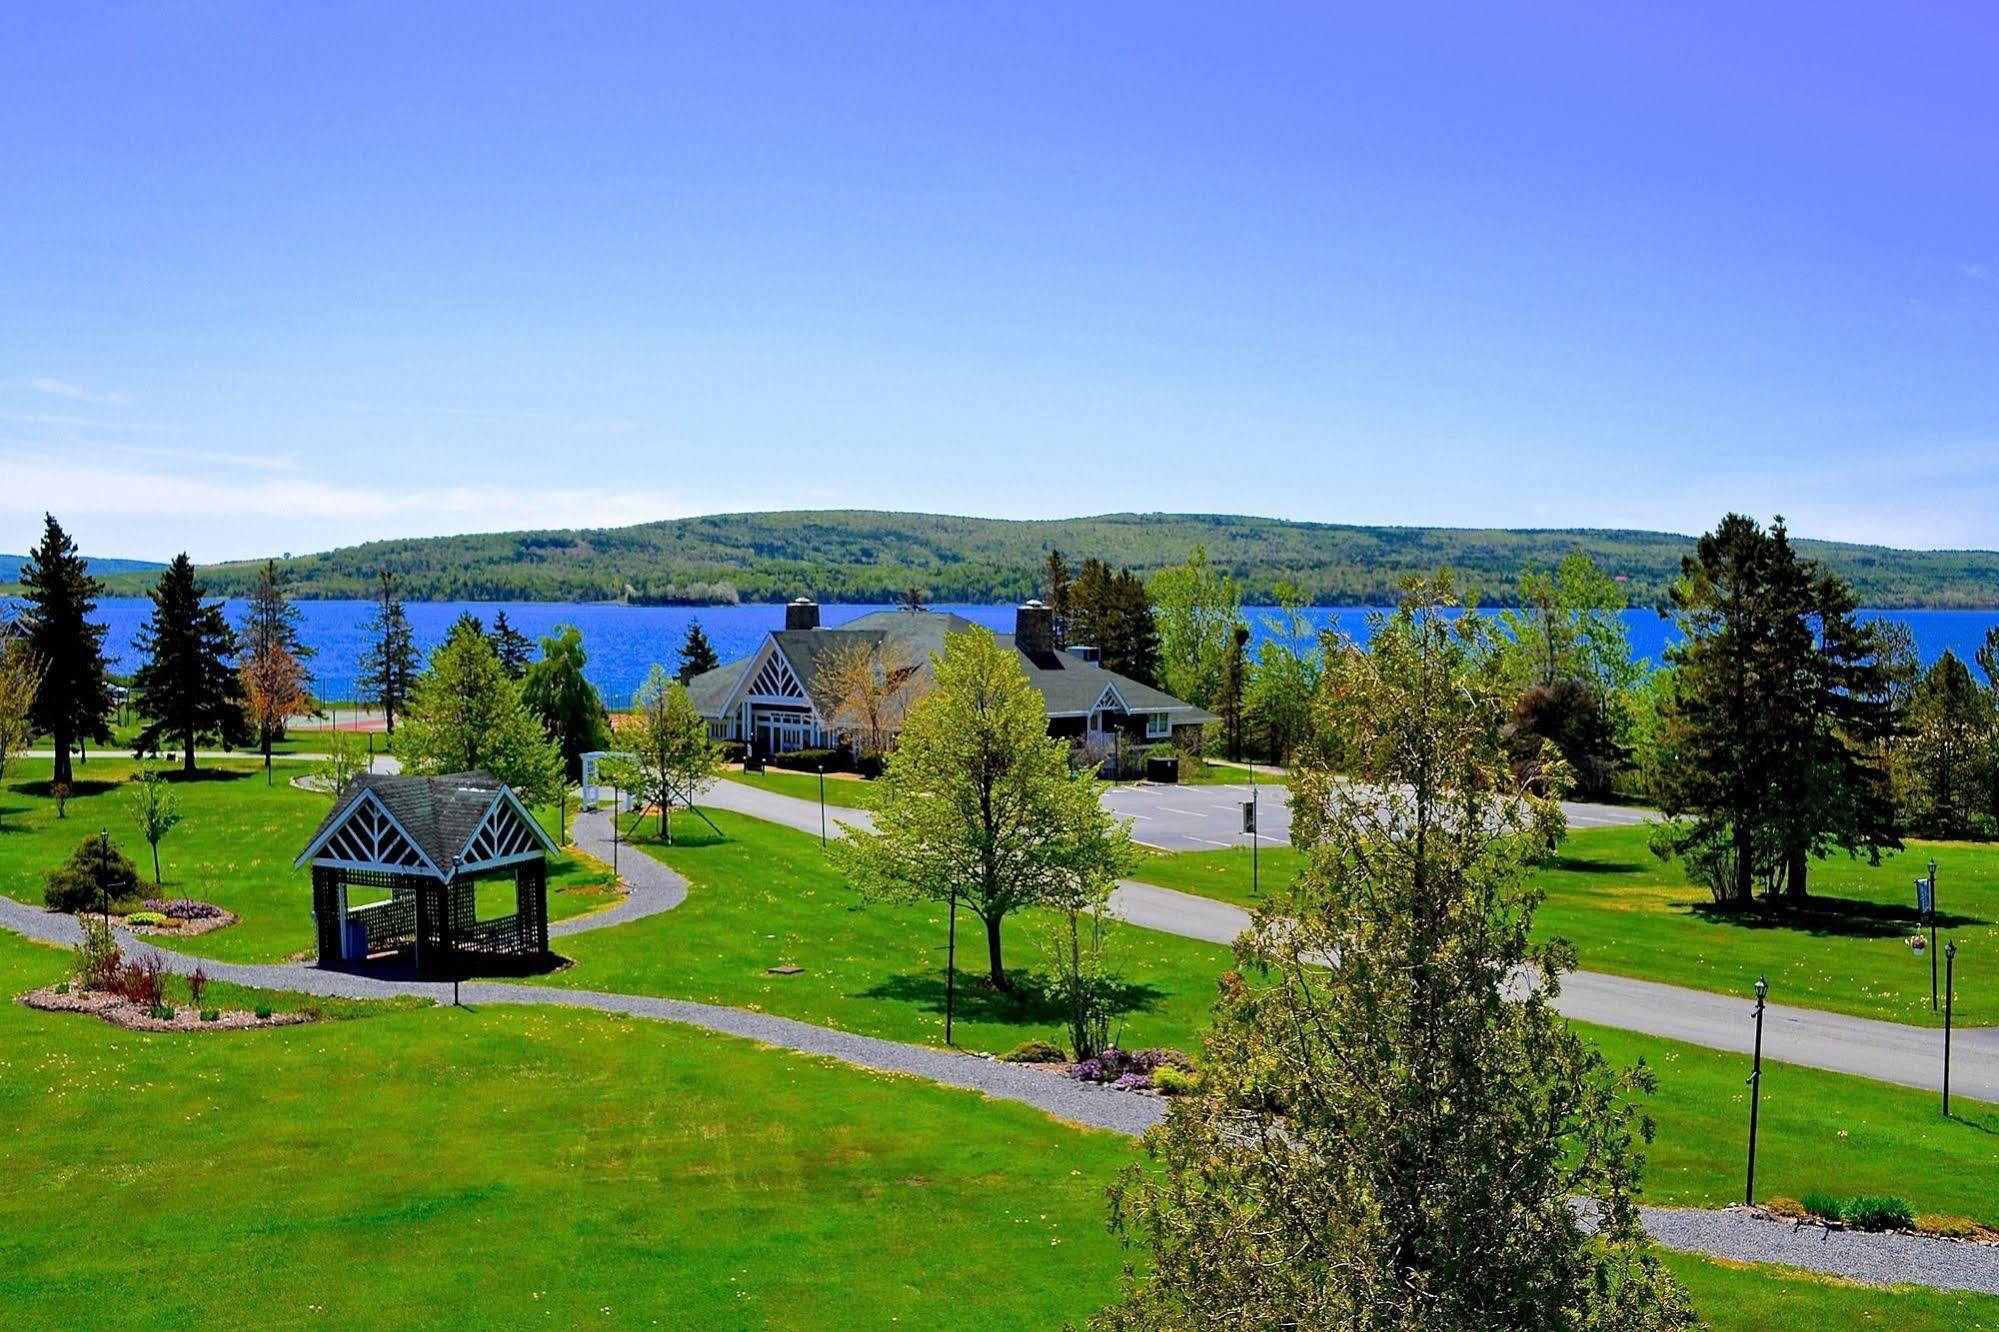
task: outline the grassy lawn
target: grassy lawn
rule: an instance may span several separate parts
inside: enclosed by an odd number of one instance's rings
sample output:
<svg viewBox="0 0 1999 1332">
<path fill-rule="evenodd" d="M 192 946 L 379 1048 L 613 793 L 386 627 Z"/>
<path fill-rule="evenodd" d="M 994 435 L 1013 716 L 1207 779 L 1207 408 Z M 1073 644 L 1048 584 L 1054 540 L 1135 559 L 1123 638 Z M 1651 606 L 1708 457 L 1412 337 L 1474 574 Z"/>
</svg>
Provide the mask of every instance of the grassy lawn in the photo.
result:
<svg viewBox="0 0 1999 1332">
<path fill-rule="evenodd" d="M 1999 1133 L 1999 1107 L 1953 1097 L 1953 1119 L 1945 1120 L 1932 1093 L 1765 1060 L 1758 1142 L 1758 1198 L 1801 1197 L 1808 1192 L 1895 1195 L 1907 1199 L 1918 1213 L 1941 1213 L 1999 1226 L 1999 1194 L 1991 1187 Z M 1645 1105 L 1659 1129 L 1647 1155 L 1644 1189 L 1647 1201 L 1667 1205 L 1719 1207 L 1742 1200 L 1748 1115 L 1746 1057 L 1579 1022 L 1575 1026 L 1615 1064 L 1631 1065 L 1643 1057 L 1658 1078 L 1659 1090 Z"/>
<path fill-rule="evenodd" d="M 387 1010 L 367 1021 L 222 1035 L 132 1035 L 74 1015 L 43 1014 L 0 1004 L 0 1066 L 24 1075 L 0 1079 L 0 1168 L 14 1185 L 0 1194 L 0 1295 L 15 1326 L 582 1323 L 716 1327 L 1055 1327 L 1084 1317 L 1112 1294 L 1121 1255 L 1104 1229 L 1103 1186 L 1133 1152 L 1122 1138 L 1067 1128 L 1025 1108 L 647 1021 L 548 1009 Z M 1674 1255 L 1668 1260 L 1714 1327 L 1752 1329 L 1782 1314 L 1814 1329 L 1999 1327 L 1999 1300 L 1870 1288 Z M 54 980 L 63 955 L 0 936 L 0 994 Z"/>
<path fill-rule="evenodd" d="M 773 1012 L 813 1023 L 913 1042 L 943 1043 L 947 917 L 942 905 L 864 904 L 831 866 L 816 837 L 723 811 L 709 811 L 727 840 L 692 820 L 676 820 L 676 844 L 665 847 L 647 833 L 633 844 L 685 874 L 695 886 L 686 903 L 671 912 L 610 931 L 564 939 L 561 949 L 577 966 L 547 979 L 550 984 L 687 998 Z M 1129 985 L 1122 1040 L 1129 1045 L 1170 1044 L 1192 1049 L 1230 955 L 1221 947 L 1134 928 L 1120 928 Z M 1029 1037 L 1061 1037 L 1061 1014 L 1041 1001 L 1003 996 L 986 985 L 984 933 L 974 916 L 960 911 L 955 1038 L 961 1048 L 1000 1052 Z M 1029 988 L 1041 964 L 1040 917 L 1031 912 L 1008 920 L 1003 933 L 1009 971 Z M 805 968 L 798 976 L 771 976 L 766 969 L 783 963 Z"/>
<path fill-rule="evenodd" d="M 238 924 L 213 933 L 171 940 L 178 951 L 230 961 L 272 961 L 310 950 L 313 942 L 309 875 L 290 866 L 330 807 L 327 796 L 290 787 L 286 778 L 299 772 L 297 763 L 278 766 L 276 785 L 266 785 L 260 762 L 246 759 L 204 764 L 201 780 L 173 784 L 184 820 L 160 846 L 165 895 L 187 895 L 217 903 L 241 917 Z M 38 906 L 43 900 L 43 872 L 65 859 L 85 836 L 106 827 L 151 885 L 151 855 L 136 826 L 129 785 L 140 767 L 128 758 L 96 758 L 77 770 L 66 818 L 59 819 L 47 791 L 52 763 L 45 759 L 13 764 L 0 794 L 0 893 Z M 555 920 L 615 902 L 607 871 L 578 857 L 565 857 L 550 866 L 550 916 Z M 543 811 L 544 827 L 554 828 L 552 811 Z"/>
<path fill-rule="evenodd" d="M 760 773 L 744 773 L 735 769 L 724 770 L 721 775 L 724 779 L 738 784 L 817 803 L 820 797 L 820 779 L 817 774 L 795 772 L 772 768 Z M 868 783 L 850 775 L 828 775 L 825 779 L 825 800 L 828 807 L 849 808 L 864 808 Z"/>
<path fill-rule="evenodd" d="M 1912 882 L 1935 856 L 1945 935 L 1959 940 L 1956 1021 L 1969 1027 L 1999 1020 L 1991 991 L 1999 981 L 1999 845 L 1918 842 L 1877 866 L 1841 857 L 1815 863 L 1812 878 L 1819 909 L 1802 915 L 1716 912 L 1706 891 L 1689 884 L 1677 866 L 1661 862 L 1647 849 L 1644 827 L 1584 829 L 1571 833 L 1557 858 L 1539 876 L 1549 895 L 1537 921 L 1540 933 L 1565 937 L 1577 947 L 1583 968 L 1717 991 L 1746 993 L 1759 973 L 1769 978 L 1773 1001 L 1919 1025 L 1940 1025 L 1929 1006 L 1930 962 L 1905 942 L 1917 930 Z M 1249 851 L 1235 849 L 1152 855 L 1134 876 L 1148 882 L 1246 905 L 1253 904 Z M 1259 866 L 1264 892 L 1287 884 L 1300 870 L 1303 857 L 1286 845 L 1263 848 Z"/>
</svg>

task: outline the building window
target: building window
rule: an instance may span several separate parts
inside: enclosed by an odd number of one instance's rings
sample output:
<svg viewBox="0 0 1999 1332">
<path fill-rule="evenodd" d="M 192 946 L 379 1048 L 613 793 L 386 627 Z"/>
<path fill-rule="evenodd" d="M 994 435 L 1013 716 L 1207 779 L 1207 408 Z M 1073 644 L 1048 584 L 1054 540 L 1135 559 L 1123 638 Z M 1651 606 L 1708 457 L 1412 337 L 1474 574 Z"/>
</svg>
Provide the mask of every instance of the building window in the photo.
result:
<svg viewBox="0 0 1999 1332">
<path fill-rule="evenodd" d="M 1163 739 L 1170 738 L 1172 730 L 1170 718 L 1167 713 L 1149 713 L 1146 720 L 1145 734 L 1148 739 Z"/>
</svg>

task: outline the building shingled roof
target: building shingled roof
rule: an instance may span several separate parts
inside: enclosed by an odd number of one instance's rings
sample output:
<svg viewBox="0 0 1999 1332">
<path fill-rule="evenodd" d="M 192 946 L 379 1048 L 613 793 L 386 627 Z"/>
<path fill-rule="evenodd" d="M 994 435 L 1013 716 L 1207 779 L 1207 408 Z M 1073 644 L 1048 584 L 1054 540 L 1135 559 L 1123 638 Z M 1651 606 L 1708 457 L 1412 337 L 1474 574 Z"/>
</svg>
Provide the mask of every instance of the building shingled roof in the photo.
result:
<svg viewBox="0 0 1999 1332">
<path fill-rule="evenodd" d="M 462 853 L 505 785 L 485 772 L 467 772 L 433 777 L 367 773 L 352 777 L 306 846 L 314 846 L 337 825 L 343 822 L 366 793 L 373 792 L 437 868 L 447 871 L 453 858 Z M 546 846 L 547 837 L 536 824 L 535 832 Z"/>
<path fill-rule="evenodd" d="M 973 622 L 950 612 L 896 610 L 873 611 L 839 626 L 805 630 L 773 631 L 770 636 L 823 716 L 829 712 L 819 687 L 822 667 L 832 653 L 847 644 L 895 642 L 918 667 L 916 693 L 928 690 L 932 655 L 942 653 L 948 636 L 978 628 Z M 1043 695 L 1050 717 L 1087 715 L 1108 688 L 1113 688 L 1129 713 L 1170 713 L 1176 723 L 1205 724 L 1218 720 L 1209 712 L 1065 650 L 1031 655 L 1019 650 L 1012 634 L 996 634 L 1000 645 L 1015 650 L 1030 683 Z M 704 716 L 719 717 L 757 653 L 690 680 L 689 695 Z"/>
</svg>

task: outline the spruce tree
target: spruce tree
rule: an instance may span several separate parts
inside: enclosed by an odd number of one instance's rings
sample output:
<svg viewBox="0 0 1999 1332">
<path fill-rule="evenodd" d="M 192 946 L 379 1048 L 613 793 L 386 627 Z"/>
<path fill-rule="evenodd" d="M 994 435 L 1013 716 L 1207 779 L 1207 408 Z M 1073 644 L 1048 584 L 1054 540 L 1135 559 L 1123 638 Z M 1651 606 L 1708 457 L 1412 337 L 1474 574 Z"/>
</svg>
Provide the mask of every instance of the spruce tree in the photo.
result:
<svg viewBox="0 0 1999 1332">
<path fill-rule="evenodd" d="M 67 787 L 72 781 L 71 752 L 80 740 L 111 741 L 108 719 L 113 705 L 102 649 L 106 627 L 89 621 L 103 587 L 90 575 L 72 540 L 52 516 L 45 515 L 45 533 L 20 573 L 27 607 L 23 616 L 28 645 L 41 664 L 42 676 L 31 714 L 34 727 L 50 736 L 55 753 L 52 783 Z"/>
<path fill-rule="evenodd" d="M 491 636 L 496 656 L 509 677 L 517 681 L 523 679 L 532 658 L 532 646 L 526 636 L 517 631 L 509 622 L 505 610 L 501 609 L 496 616 Z"/>
<path fill-rule="evenodd" d="M 1058 648 L 1066 647 L 1073 605 L 1073 586 L 1070 570 L 1060 551 L 1051 548 L 1044 560 L 1041 577 L 1041 599 L 1053 612 L 1055 643 Z"/>
<path fill-rule="evenodd" d="M 695 677 L 717 669 L 721 663 L 718 655 L 702 628 L 697 617 L 690 619 L 679 653 L 680 661 L 677 678 L 684 685 Z"/>
<path fill-rule="evenodd" d="M 136 643 L 147 659 L 134 676 L 138 711 L 147 721 L 134 746 L 139 753 L 160 752 L 175 744 L 182 750 L 182 772 L 190 776 L 196 772 L 195 751 L 201 741 L 212 740 L 229 749 L 249 742 L 242 683 L 231 662 L 237 646 L 220 602 L 204 603 L 204 591 L 185 552 L 171 562 L 151 594 L 153 610 Z"/>
<path fill-rule="evenodd" d="M 387 734 L 393 737 L 398 716 L 402 713 L 418 671 L 419 657 L 410 625 L 392 573 L 380 571 L 376 599 L 377 610 L 369 625 L 371 645 L 361 662 L 360 691 L 384 710 Z"/>
</svg>

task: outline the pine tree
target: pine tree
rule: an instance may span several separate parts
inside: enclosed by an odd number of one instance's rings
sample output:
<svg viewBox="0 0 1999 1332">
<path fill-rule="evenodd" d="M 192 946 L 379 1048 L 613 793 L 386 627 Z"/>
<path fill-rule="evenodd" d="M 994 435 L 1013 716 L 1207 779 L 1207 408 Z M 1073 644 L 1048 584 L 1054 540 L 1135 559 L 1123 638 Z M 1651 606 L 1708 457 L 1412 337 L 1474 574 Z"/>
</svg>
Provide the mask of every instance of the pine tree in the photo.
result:
<svg viewBox="0 0 1999 1332">
<path fill-rule="evenodd" d="M 111 741 L 108 719 L 113 705 L 102 649 L 106 627 L 89 621 L 103 587 L 91 577 L 73 542 L 53 517 L 45 514 L 45 533 L 20 573 L 27 606 L 23 617 L 28 643 L 43 671 L 31 715 L 35 728 L 49 735 L 55 751 L 52 783 L 67 788 L 72 781 L 71 753 L 80 740 Z"/>
<path fill-rule="evenodd" d="M 387 734 L 393 737 L 398 716 L 402 713 L 417 674 L 419 662 L 412 629 L 397 591 L 394 576 L 387 571 L 380 571 L 376 599 L 377 611 L 370 623 L 371 646 L 361 661 L 360 691 L 384 710 Z"/>
<path fill-rule="evenodd" d="M 242 682 L 232 664 L 237 644 L 219 602 L 205 604 L 203 589 L 185 552 L 168 564 L 151 595 L 154 608 L 136 643 L 147 659 L 133 677 L 138 709 L 147 722 L 135 741 L 138 753 L 157 753 L 176 745 L 182 752 L 182 773 L 192 776 L 196 771 L 195 751 L 200 741 L 211 740 L 231 749 L 251 740 L 245 716 Z"/>
<path fill-rule="evenodd" d="M 1055 643 L 1058 648 L 1066 647 L 1073 605 L 1073 586 L 1069 568 L 1060 551 L 1051 548 L 1044 560 L 1041 577 L 1041 599 L 1053 612 Z"/>
<path fill-rule="evenodd" d="M 523 679 L 532 657 L 532 646 L 526 636 L 520 633 L 510 624 L 503 608 L 497 613 L 491 635 L 496 655 L 509 677 L 517 681 Z"/>
<path fill-rule="evenodd" d="M 1147 684 L 1156 684 L 1158 640 L 1150 599 L 1142 579 L 1128 569 L 1113 572 L 1104 562 L 1092 556 L 1085 560 L 1072 592 L 1072 616 L 1068 639 L 1071 644 L 1093 646 L 1103 667 Z"/>
<path fill-rule="evenodd" d="M 677 677 L 683 685 L 695 677 L 717 669 L 722 662 L 701 626 L 698 617 L 690 619 L 679 653 L 680 661 Z"/>
<path fill-rule="evenodd" d="M 1250 632 L 1246 625 L 1237 622 L 1232 628 L 1228 647 L 1222 661 L 1220 676 L 1214 696 L 1213 707 L 1222 720 L 1224 754 L 1231 760 L 1241 759 L 1245 708 L 1249 674 L 1247 648 Z"/>
</svg>

